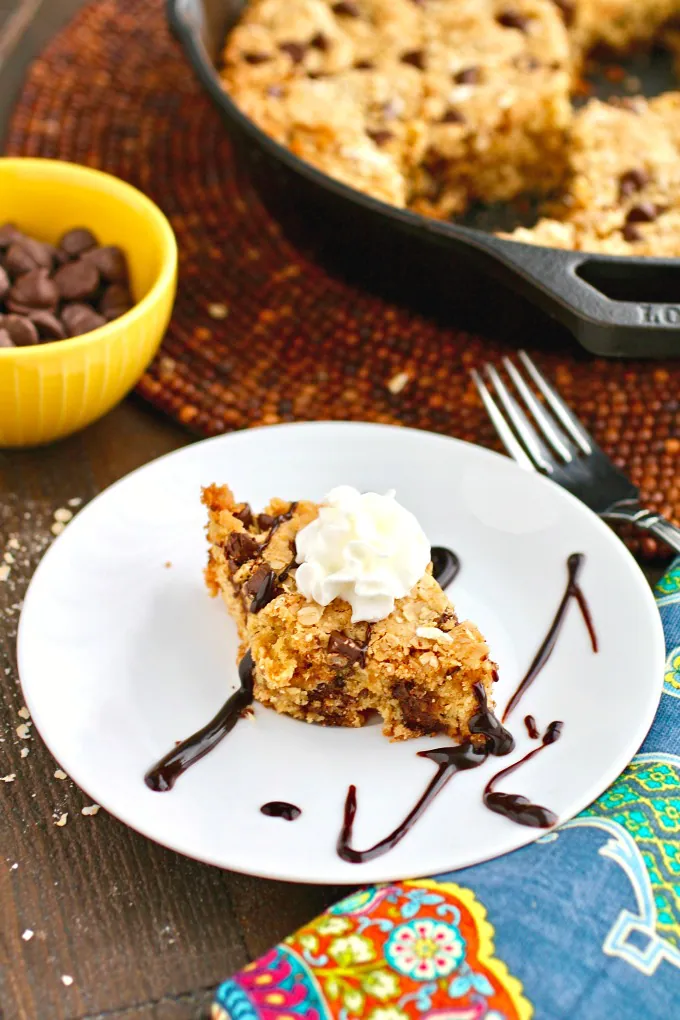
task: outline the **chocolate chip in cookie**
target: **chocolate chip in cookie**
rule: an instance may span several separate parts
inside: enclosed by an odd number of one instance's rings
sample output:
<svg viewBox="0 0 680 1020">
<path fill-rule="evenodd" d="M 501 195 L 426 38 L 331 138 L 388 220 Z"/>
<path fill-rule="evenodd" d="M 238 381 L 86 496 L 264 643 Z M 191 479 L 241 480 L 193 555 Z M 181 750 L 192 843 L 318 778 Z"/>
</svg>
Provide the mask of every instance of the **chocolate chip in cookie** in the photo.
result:
<svg viewBox="0 0 680 1020">
<path fill-rule="evenodd" d="M 332 5 L 332 9 L 335 14 L 340 16 L 353 17 L 357 18 L 361 16 L 360 10 L 356 3 L 352 2 L 352 0 L 343 0 Z"/>
<path fill-rule="evenodd" d="M 254 537 L 245 532 L 232 532 L 225 545 L 224 553 L 231 565 L 238 567 L 242 565 L 259 554 L 260 548 L 259 544 Z"/>
<path fill-rule="evenodd" d="M 258 566 L 243 587 L 245 594 L 253 596 L 250 608 L 250 613 L 257 613 L 272 601 L 278 595 L 277 577 L 273 570 L 267 565 L 263 563 Z"/>
<path fill-rule="evenodd" d="M 381 147 L 388 143 L 394 136 L 393 132 L 386 129 L 380 130 L 367 130 L 368 136 L 380 147 Z"/>
<path fill-rule="evenodd" d="M 632 207 L 628 212 L 626 219 L 626 223 L 654 222 L 657 218 L 659 211 L 654 203 L 648 201 L 644 201 Z"/>
<path fill-rule="evenodd" d="M 300 64 L 303 60 L 308 47 L 305 44 L 297 42 L 291 41 L 289 42 L 284 42 L 279 44 L 279 49 L 289 55 L 294 64 Z"/>
<path fill-rule="evenodd" d="M 329 638 L 328 647 L 329 654 L 335 654 L 343 656 L 350 663 L 363 663 L 365 656 L 365 648 L 349 637 L 338 631 L 332 631 Z"/>
<path fill-rule="evenodd" d="M 460 111 L 452 107 L 446 110 L 441 119 L 440 123 L 445 124 L 451 124 L 455 123 L 460 124 L 465 123 L 465 117 Z"/>
<path fill-rule="evenodd" d="M 622 229 L 622 235 L 626 241 L 631 242 L 642 240 L 643 236 L 642 232 L 638 226 L 634 223 L 626 223 Z"/>
<path fill-rule="evenodd" d="M 568 27 L 573 24 L 576 12 L 576 0 L 553 0 L 555 6 L 557 6 L 561 13 L 564 24 Z"/>
<path fill-rule="evenodd" d="M 634 168 L 621 175 L 619 187 L 619 198 L 624 199 L 641 190 L 649 183 L 649 175 L 644 168 Z"/>
<path fill-rule="evenodd" d="M 425 70 L 426 62 L 425 52 L 422 50 L 413 50 L 405 52 L 401 56 L 401 62 L 415 67 L 420 70 Z"/>
<path fill-rule="evenodd" d="M 515 9 L 508 8 L 498 14 L 496 20 L 503 27 L 516 29 L 525 34 L 530 22 L 529 18 Z"/>
<path fill-rule="evenodd" d="M 245 503 L 240 510 L 234 511 L 233 516 L 243 524 L 245 528 L 249 528 L 253 523 L 253 517 L 252 510 L 249 504 Z"/>
<path fill-rule="evenodd" d="M 481 77 L 480 68 L 476 66 L 471 66 L 458 71 L 454 76 L 454 81 L 459 84 L 475 84 L 479 82 Z"/>
</svg>

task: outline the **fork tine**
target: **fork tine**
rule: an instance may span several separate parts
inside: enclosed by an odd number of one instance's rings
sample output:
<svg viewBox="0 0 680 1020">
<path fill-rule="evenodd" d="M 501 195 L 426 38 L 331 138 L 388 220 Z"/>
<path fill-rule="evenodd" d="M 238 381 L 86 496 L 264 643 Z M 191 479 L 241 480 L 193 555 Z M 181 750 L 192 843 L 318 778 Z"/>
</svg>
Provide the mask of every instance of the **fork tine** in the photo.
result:
<svg viewBox="0 0 680 1020">
<path fill-rule="evenodd" d="M 485 368 L 488 377 L 503 407 L 519 438 L 526 449 L 530 457 L 539 469 L 549 474 L 553 473 L 554 463 L 550 453 L 518 403 L 508 390 L 494 366 L 486 363 Z"/>
<path fill-rule="evenodd" d="M 543 435 L 558 455 L 567 463 L 573 461 L 573 456 L 564 435 L 537 399 L 518 370 L 508 357 L 503 357 L 503 364 L 505 368 Z"/>
<path fill-rule="evenodd" d="M 505 420 L 502 413 L 476 369 L 471 369 L 471 375 L 487 412 L 502 442 L 510 456 L 524 469 L 535 470 L 535 465 L 520 444 Z"/>
<path fill-rule="evenodd" d="M 519 350 L 518 355 L 527 371 L 564 428 L 581 449 L 583 453 L 587 455 L 593 452 L 593 441 L 589 434 L 557 392 L 547 381 L 524 350 Z"/>
</svg>

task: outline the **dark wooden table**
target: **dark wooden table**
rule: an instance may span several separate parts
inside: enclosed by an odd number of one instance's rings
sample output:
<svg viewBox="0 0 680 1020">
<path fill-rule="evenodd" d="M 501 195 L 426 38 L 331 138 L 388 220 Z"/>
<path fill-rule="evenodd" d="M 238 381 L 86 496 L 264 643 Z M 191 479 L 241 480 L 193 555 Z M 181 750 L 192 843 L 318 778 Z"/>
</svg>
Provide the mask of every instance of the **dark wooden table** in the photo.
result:
<svg viewBox="0 0 680 1020">
<path fill-rule="evenodd" d="M 51 536 L 54 511 L 74 499 L 88 500 L 124 474 L 154 458 L 191 441 L 188 434 L 132 397 L 99 422 L 80 434 L 45 449 L 0 452 L 0 563 L 11 535 L 19 541 L 8 580 L 0 582 L 0 688 L 2 703 L 0 778 L 15 773 L 15 781 L 0 784 L 0 1016 L 5 1020 L 93 1020 L 104 1019 L 177 1020 L 204 1015 L 215 985 L 339 897 L 340 889 L 278 883 L 245 877 L 198 864 L 151 843 L 106 814 L 83 816 L 80 809 L 89 801 L 71 781 L 54 778 L 57 765 L 35 732 L 25 741 L 16 734 L 22 702 L 16 666 L 15 643 L 20 604 L 29 579 Z M 0 0 L 0 134 L 27 61 L 83 0 Z M 60 827 L 54 821 L 67 811 L 67 823 Z M 35 934 L 26 942 L 21 935 L 30 930 Z M 67 986 L 61 976 L 73 978 Z"/>
</svg>

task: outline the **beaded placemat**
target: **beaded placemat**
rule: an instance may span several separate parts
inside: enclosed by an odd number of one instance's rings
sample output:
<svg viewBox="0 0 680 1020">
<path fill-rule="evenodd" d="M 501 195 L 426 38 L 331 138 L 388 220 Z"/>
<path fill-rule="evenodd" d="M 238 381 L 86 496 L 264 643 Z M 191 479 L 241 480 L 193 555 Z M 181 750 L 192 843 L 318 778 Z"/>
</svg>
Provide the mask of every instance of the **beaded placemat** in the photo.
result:
<svg viewBox="0 0 680 1020">
<path fill-rule="evenodd" d="M 456 328 L 455 298 L 448 326 L 393 304 L 330 273 L 286 238 L 234 161 L 224 126 L 167 30 L 162 0 L 96 0 L 57 35 L 31 69 L 10 126 L 6 154 L 58 158 L 95 166 L 124 178 L 148 193 L 170 217 L 180 247 L 180 286 L 173 319 L 161 351 L 139 384 L 138 393 L 197 433 L 207 435 L 264 423 L 321 419 L 367 419 L 429 429 L 492 446 L 498 445 L 468 376 L 469 367 L 508 352 L 508 340 L 486 338 Z M 590 358 L 569 342 L 537 349 L 528 336 L 523 341 L 599 441 L 639 485 L 647 504 L 680 522 L 680 362 L 619 362 Z M 629 536 L 630 547 L 647 558 L 659 554 L 654 539 Z"/>
</svg>

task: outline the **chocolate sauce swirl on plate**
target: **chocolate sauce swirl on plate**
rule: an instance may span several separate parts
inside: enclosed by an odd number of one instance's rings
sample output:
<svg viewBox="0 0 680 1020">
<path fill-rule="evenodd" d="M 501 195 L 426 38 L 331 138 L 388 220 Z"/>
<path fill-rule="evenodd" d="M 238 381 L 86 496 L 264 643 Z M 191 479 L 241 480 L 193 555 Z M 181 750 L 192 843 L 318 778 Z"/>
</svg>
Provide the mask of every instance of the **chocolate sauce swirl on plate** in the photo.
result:
<svg viewBox="0 0 680 1020">
<path fill-rule="evenodd" d="M 505 756 L 515 748 L 514 738 L 490 709 L 484 685 L 477 683 L 472 686 L 479 708 L 469 720 L 470 734 L 485 739 L 477 744 L 467 741 L 459 745 L 419 752 L 419 757 L 428 758 L 438 769 L 422 795 L 401 823 L 385 838 L 366 850 L 356 850 L 350 845 L 357 808 L 357 792 L 354 784 L 348 788 L 341 831 L 337 843 L 337 855 L 351 863 L 363 863 L 385 854 L 400 842 L 454 775 L 481 766 L 489 756 Z M 145 776 L 147 787 L 158 792 L 170 791 L 179 776 L 216 746 L 230 731 L 253 700 L 254 664 L 249 650 L 239 664 L 240 688 L 232 694 L 218 714 L 203 728 L 182 742 L 157 763 Z M 560 738 L 563 723 L 555 721 L 547 728 L 540 745 L 492 777 L 484 788 L 483 801 L 487 808 L 519 824 L 548 829 L 557 822 L 557 816 L 548 808 L 531 803 L 526 796 L 495 791 L 494 785 Z M 515 707 L 546 664 L 556 644 L 570 600 L 576 600 L 586 625 L 594 653 L 599 649 L 589 609 L 577 580 L 585 557 L 577 552 L 568 558 L 568 583 L 552 624 L 529 668 L 505 710 L 503 722 Z M 256 613 L 279 593 L 278 585 L 295 565 L 295 556 L 279 575 L 262 562 L 243 588 L 253 597 L 249 610 Z M 451 583 L 459 572 L 460 562 L 453 552 L 443 547 L 432 547 L 433 574 L 443 588 Z M 332 650 L 349 661 L 363 664 L 371 632 L 370 623 L 362 645 L 337 631 L 332 634 Z M 283 801 L 272 801 L 261 806 L 261 813 L 294 821 L 302 812 L 297 806 Z M 278 526 L 292 517 L 296 504 L 291 504 L 289 511 L 276 518 L 268 518 L 269 535 L 261 549 L 265 549 Z M 524 720 L 529 736 L 536 739 L 539 735 L 534 717 L 528 714 Z M 230 551 L 237 562 L 251 550 L 235 545 Z"/>
<path fill-rule="evenodd" d="M 549 630 L 529 668 L 509 702 L 502 716 L 503 723 L 505 721 L 547 663 L 555 646 L 564 621 L 569 604 L 572 599 L 576 600 L 587 628 L 594 654 L 598 652 L 598 642 L 589 608 L 584 595 L 578 583 L 579 575 L 586 557 L 581 553 L 573 553 L 567 559 L 568 581 L 564 594 Z"/>
<path fill-rule="evenodd" d="M 472 685 L 480 709 L 470 719 L 468 723 L 470 733 L 477 735 L 483 735 L 486 739 L 486 746 L 488 753 L 497 756 L 503 756 L 511 752 L 515 746 L 515 741 L 513 736 L 501 723 L 489 707 L 485 688 L 480 681 Z"/>
<path fill-rule="evenodd" d="M 349 787 L 345 803 L 343 822 L 336 846 L 338 855 L 344 860 L 350 863 L 364 863 L 382 855 L 394 848 L 411 829 L 450 779 L 459 772 L 478 767 L 487 759 L 487 752 L 467 742 L 461 745 L 440 748 L 417 753 L 419 757 L 427 758 L 437 764 L 437 771 L 423 794 L 403 821 L 387 836 L 373 846 L 365 850 L 357 850 L 351 847 L 352 831 L 357 808 L 357 793 L 354 784 Z"/>
<path fill-rule="evenodd" d="M 212 750 L 233 728 L 240 717 L 242 712 L 253 700 L 254 663 L 249 650 L 243 658 L 239 666 L 240 688 L 232 694 L 223 707 L 207 725 L 183 741 L 159 761 L 145 776 L 145 785 L 155 792 L 166 792 L 172 789 L 177 779 L 190 767 Z"/>
<path fill-rule="evenodd" d="M 554 721 L 548 727 L 544 735 L 540 746 L 527 753 L 524 757 L 499 772 L 491 778 L 484 789 L 483 800 L 487 808 L 519 824 L 532 827 L 549 828 L 558 823 L 558 816 L 548 808 L 533 803 L 524 795 L 499 792 L 494 791 L 494 785 L 504 777 L 514 772 L 521 766 L 539 754 L 544 748 L 557 741 L 561 735 L 563 725 L 562 721 Z"/>
<path fill-rule="evenodd" d="M 515 745 L 514 737 L 502 726 L 489 707 L 484 687 L 480 682 L 473 687 L 480 709 L 469 722 L 470 733 L 486 737 L 485 743 L 475 746 L 469 740 L 459 745 L 418 752 L 418 756 L 433 761 L 438 767 L 437 772 L 416 804 L 405 818 L 387 837 L 366 850 L 356 850 L 350 846 L 357 805 L 356 786 L 350 785 L 345 802 L 343 823 L 337 844 L 337 854 L 350 863 L 364 863 L 386 853 L 399 843 L 410 830 L 451 778 L 459 772 L 475 768 L 484 763 L 489 756 L 503 756 L 511 752 Z"/>
<path fill-rule="evenodd" d="M 458 556 L 452 551 L 445 547 L 435 546 L 431 546 L 431 558 L 433 569 L 433 575 L 443 589 L 450 585 L 459 573 L 461 564 Z"/>
<path fill-rule="evenodd" d="M 288 511 L 274 517 L 264 514 L 258 515 L 258 524 L 262 527 L 269 526 L 269 532 L 266 538 L 260 547 L 260 554 L 266 550 L 279 527 L 285 522 L 291 520 L 297 507 L 297 500 L 290 504 Z"/>
<path fill-rule="evenodd" d="M 269 817 L 274 817 L 281 818 L 287 821 L 294 821 L 300 816 L 302 812 L 300 808 L 291 803 L 283 801 L 272 801 L 260 806 L 261 813 Z"/>
</svg>

